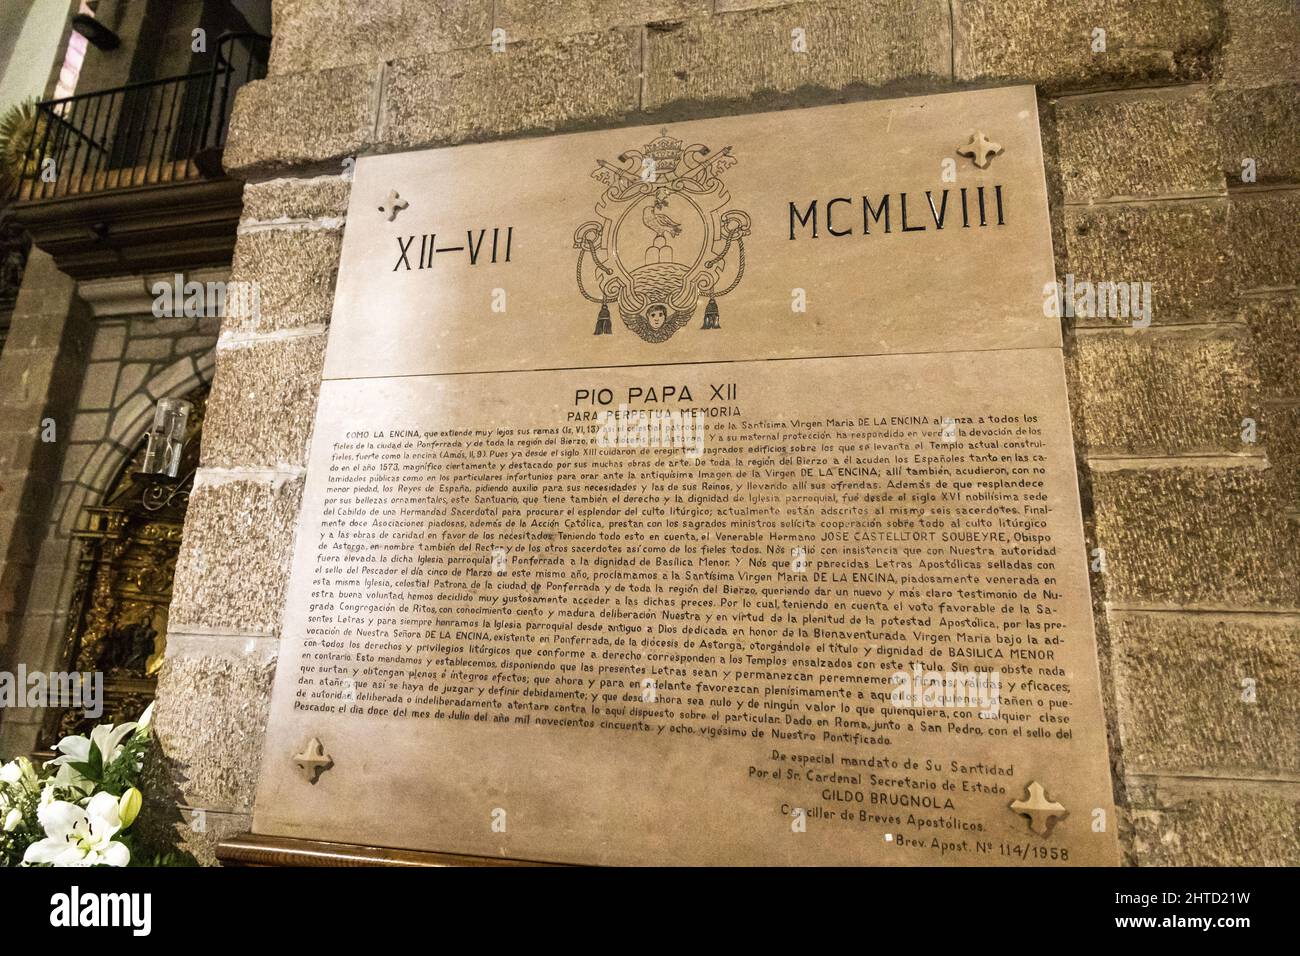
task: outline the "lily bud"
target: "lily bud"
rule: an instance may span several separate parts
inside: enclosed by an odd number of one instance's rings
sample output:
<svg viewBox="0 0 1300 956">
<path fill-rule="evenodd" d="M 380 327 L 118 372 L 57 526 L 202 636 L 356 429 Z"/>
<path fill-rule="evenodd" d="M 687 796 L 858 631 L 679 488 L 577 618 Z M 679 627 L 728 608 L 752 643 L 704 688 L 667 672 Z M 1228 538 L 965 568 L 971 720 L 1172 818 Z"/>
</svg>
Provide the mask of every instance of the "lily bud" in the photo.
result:
<svg viewBox="0 0 1300 956">
<path fill-rule="evenodd" d="M 124 792 L 119 801 L 119 816 L 122 828 L 128 828 L 136 818 L 142 806 L 142 794 L 137 788 L 131 787 Z"/>
<path fill-rule="evenodd" d="M 11 808 L 4 818 L 3 828 L 5 832 L 11 832 L 17 828 L 22 821 L 22 812 L 17 808 Z"/>
</svg>

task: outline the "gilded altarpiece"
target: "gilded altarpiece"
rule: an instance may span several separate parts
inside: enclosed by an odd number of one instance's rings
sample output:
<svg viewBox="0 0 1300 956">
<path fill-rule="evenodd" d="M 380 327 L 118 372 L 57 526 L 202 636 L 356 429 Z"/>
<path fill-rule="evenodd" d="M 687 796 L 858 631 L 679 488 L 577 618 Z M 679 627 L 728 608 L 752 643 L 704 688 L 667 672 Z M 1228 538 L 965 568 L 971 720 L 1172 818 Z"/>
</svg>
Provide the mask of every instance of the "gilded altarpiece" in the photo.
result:
<svg viewBox="0 0 1300 956">
<path fill-rule="evenodd" d="M 198 464 L 207 393 L 206 386 L 185 397 L 194 407 L 188 421 L 181 464 L 175 478 L 140 473 L 146 444 L 143 436 L 98 505 L 84 507 L 73 534 L 81 546 L 63 658 L 69 670 L 85 672 L 100 671 L 104 676 L 104 712 L 97 720 L 86 719 L 79 710 L 59 712 L 48 717 L 43 742 L 48 747 L 66 734 L 83 734 L 99 722 L 118 723 L 135 719 L 153 698 L 165 651 L 168 611 L 187 504 Z"/>
</svg>

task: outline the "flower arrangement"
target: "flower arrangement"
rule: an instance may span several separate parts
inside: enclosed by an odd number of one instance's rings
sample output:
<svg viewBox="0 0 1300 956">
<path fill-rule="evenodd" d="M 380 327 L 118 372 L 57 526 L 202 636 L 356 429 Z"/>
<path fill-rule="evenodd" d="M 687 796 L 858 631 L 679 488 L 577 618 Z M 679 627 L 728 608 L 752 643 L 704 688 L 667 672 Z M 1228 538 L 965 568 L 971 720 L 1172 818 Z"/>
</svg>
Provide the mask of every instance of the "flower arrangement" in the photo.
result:
<svg viewBox="0 0 1300 956">
<path fill-rule="evenodd" d="M 141 809 L 143 798 L 137 785 L 149 736 L 152 703 L 136 722 L 94 727 L 89 737 L 67 736 L 55 746 L 59 755 L 39 770 L 24 756 L 0 766 L 0 865 L 99 866 L 127 866 L 138 855 L 130 829 Z"/>
</svg>

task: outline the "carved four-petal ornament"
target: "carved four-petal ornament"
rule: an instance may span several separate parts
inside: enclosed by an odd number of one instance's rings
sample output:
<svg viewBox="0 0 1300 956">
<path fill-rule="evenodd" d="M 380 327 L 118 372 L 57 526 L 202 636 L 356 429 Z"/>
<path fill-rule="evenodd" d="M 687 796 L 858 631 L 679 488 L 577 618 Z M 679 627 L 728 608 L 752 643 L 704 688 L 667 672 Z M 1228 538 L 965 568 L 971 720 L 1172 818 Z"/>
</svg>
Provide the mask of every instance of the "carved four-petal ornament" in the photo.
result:
<svg viewBox="0 0 1300 956">
<path fill-rule="evenodd" d="M 960 155 L 970 157 L 977 168 L 983 169 L 988 167 L 993 157 L 1000 154 L 1003 150 L 1003 145 L 987 139 L 982 131 L 977 131 L 966 144 L 957 147 L 956 151 Z"/>
<path fill-rule="evenodd" d="M 1061 804 L 1048 800 L 1043 786 L 1036 780 L 1027 785 L 1027 799 L 1013 801 L 1009 807 L 1015 812 L 1028 818 L 1030 830 L 1045 837 L 1051 831 L 1055 820 L 1065 817 L 1068 811 Z"/>
<path fill-rule="evenodd" d="M 304 747 L 303 752 L 293 756 L 293 761 L 295 765 L 309 783 L 314 785 L 322 773 L 333 766 L 332 758 L 325 751 L 322 743 L 318 738 L 312 737 Z"/>
<path fill-rule="evenodd" d="M 390 190 L 384 204 L 378 207 L 379 211 L 386 214 L 386 219 L 391 222 L 397 217 L 398 213 L 409 207 L 409 202 L 401 197 L 396 190 Z"/>
</svg>

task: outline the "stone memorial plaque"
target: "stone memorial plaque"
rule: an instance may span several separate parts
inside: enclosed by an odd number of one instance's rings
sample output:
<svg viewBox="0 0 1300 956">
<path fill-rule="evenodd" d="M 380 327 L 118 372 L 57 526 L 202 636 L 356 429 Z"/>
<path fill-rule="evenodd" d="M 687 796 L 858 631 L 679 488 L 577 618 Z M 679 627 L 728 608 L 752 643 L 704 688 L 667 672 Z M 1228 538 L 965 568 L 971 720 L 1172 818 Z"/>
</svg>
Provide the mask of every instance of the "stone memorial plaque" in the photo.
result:
<svg viewBox="0 0 1300 956">
<path fill-rule="evenodd" d="M 1044 290 L 1055 278 L 1034 91 L 1016 87 L 363 158 L 356 168 L 254 819 L 255 833 L 516 859 L 601 864 L 1112 864 L 1117 860 L 1111 787 L 1058 321 L 1044 314 Z"/>
</svg>

